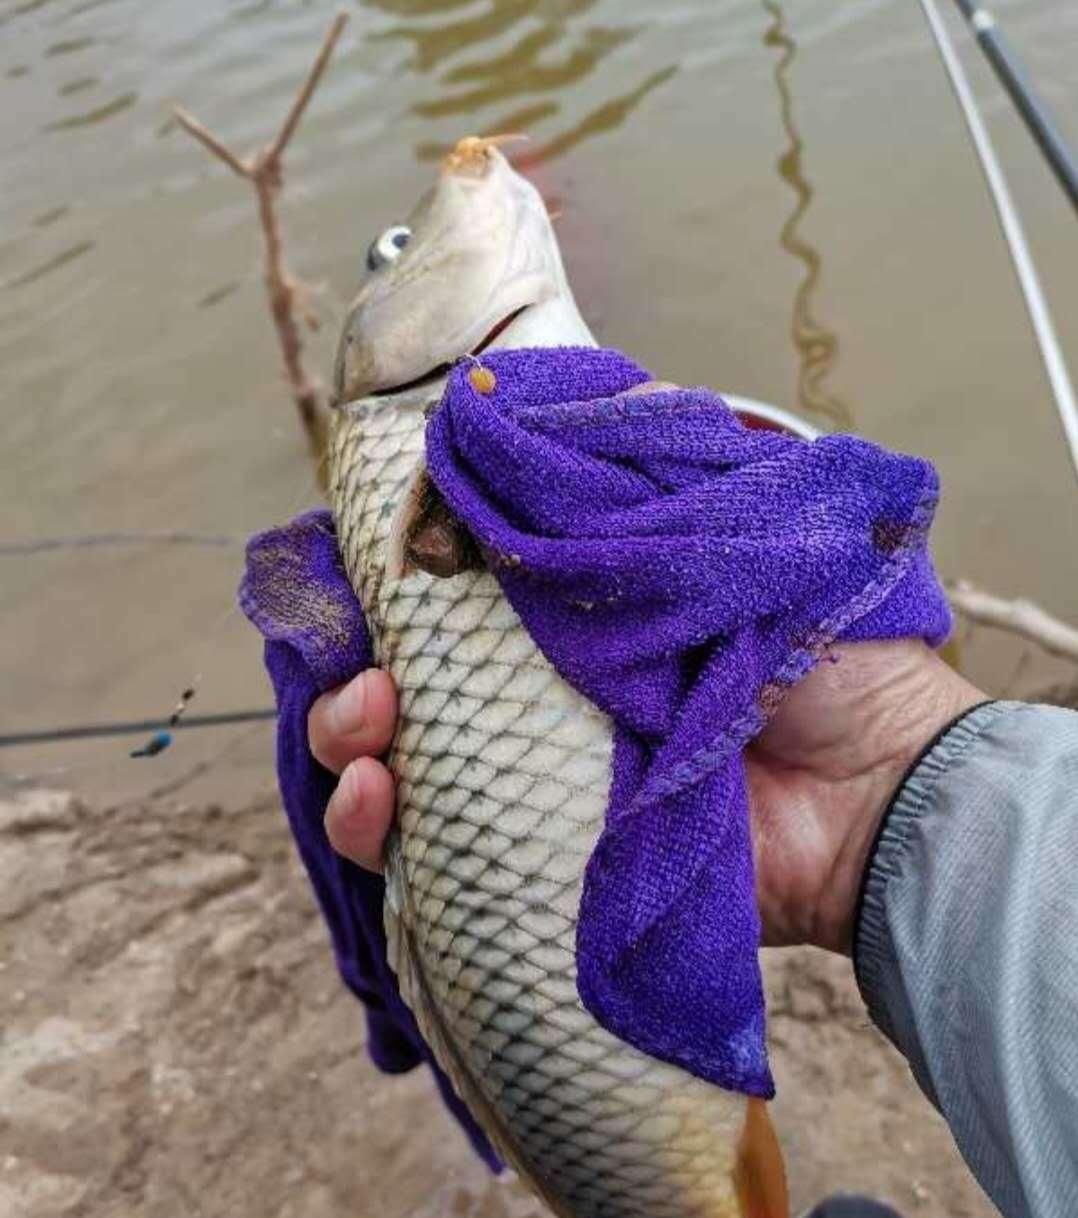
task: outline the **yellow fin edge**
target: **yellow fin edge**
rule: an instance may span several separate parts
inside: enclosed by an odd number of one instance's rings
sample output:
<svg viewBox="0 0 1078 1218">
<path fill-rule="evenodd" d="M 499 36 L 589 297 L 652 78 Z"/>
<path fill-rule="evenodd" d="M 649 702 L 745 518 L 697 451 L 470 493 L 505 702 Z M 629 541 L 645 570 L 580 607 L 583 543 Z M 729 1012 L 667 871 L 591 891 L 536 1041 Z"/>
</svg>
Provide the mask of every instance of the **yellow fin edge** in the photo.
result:
<svg viewBox="0 0 1078 1218">
<path fill-rule="evenodd" d="M 740 1218 L 789 1218 L 789 1203 L 785 1169 L 780 1146 L 769 1116 L 766 1103 L 758 1098 L 748 1098 L 745 1123 L 738 1147 L 736 1163 L 732 1174 L 740 1209 Z"/>
</svg>

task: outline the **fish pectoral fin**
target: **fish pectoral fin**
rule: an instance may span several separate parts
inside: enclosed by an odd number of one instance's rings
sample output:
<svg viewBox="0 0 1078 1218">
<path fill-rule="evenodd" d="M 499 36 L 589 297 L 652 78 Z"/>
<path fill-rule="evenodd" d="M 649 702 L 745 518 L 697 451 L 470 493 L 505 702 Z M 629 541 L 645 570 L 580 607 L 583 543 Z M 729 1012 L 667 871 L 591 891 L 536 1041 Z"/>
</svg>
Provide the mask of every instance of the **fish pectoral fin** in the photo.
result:
<svg viewBox="0 0 1078 1218">
<path fill-rule="evenodd" d="M 741 1218 L 789 1218 L 789 1204 L 784 1163 L 779 1144 L 764 1101 L 758 1098 L 748 1098 L 745 1123 L 739 1144 L 733 1178 L 740 1207 Z"/>
<path fill-rule="evenodd" d="M 440 578 L 447 578 L 468 570 L 483 570 L 484 565 L 477 545 L 463 524 L 453 515 L 424 467 L 420 467 L 407 490 L 401 509 L 393 525 L 389 547 L 390 559 L 386 570 L 401 576 L 418 569 Z"/>
<path fill-rule="evenodd" d="M 427 473 L 425 466 L 421 464 L 411 478 L 391 525 L 385 567 L 386 579 L 393 582 L 419 569 L 439 578 L 448 578 L 464 571 L 485 569 L 478 546 L 463 524 L 454 517 Z"/>
</svg>

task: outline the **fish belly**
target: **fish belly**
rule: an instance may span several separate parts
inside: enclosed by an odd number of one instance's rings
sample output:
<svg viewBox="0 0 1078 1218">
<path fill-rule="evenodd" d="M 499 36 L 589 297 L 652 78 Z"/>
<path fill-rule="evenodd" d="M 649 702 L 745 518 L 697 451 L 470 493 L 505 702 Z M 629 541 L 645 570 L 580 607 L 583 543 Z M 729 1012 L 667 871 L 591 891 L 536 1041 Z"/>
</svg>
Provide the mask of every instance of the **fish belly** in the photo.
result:
<svg viewBox="0 0 1078 1218">
<path fill-rule="evenodd" d="M 603 823 L 610 780 L 612 737 L 610 720 L 563 681 L 545 659 L 489 574 L 468 572 L 443 580 L 419 571 L 394 580 L 385 576 L 386 543 L 398 505 L 422 456 L 424 410 L 375 403 L 350 406 L 337 423 L 332 445 L 331 482 L 342 555 L 370 623 L 377 661 L 391 673 L 400 691 L 400 726 L 389 761 L 398 779 L 399 828 L 388 853 L 386 933 L 402 992 L 440 1063 L 499 1149 L 558 1213 L 578 1218 L 734 1218 L 766 1211 L 745 1205 L 738 1174 L 748 1103 L 636 1050 L 604 1030 L 581 1004 L 576 987 L 575 932 L 585 868 Z"/>
</svg>

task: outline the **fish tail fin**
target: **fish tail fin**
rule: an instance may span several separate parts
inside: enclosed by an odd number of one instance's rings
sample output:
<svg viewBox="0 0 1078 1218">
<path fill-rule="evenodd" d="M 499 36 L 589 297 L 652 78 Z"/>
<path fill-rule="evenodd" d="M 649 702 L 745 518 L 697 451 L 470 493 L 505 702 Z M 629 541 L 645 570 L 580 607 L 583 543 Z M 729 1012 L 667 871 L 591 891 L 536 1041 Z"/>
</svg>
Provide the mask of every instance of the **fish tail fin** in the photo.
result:
<svg viewBox="0 0 1078 1218">
<path fill-rule="evenodd" d="M 748 1098 L 745 1123 L 739 1144 L 733 1177 L 741 1212 L 741 1218 L 789 1218 L 789 1204 L 784 1163 L 779 1143 L 764 1101 L 758 1098 Z"/>
</svg>

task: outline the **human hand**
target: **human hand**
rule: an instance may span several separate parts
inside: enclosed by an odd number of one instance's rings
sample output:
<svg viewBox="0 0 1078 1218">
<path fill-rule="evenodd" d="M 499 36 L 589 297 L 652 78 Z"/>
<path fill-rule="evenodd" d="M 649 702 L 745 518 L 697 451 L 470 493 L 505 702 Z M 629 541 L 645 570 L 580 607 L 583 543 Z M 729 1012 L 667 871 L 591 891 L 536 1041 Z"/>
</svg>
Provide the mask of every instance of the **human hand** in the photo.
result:
<svg viewBox="0 0 1078 1218">
<path fill-rule="evenodd" d="M 395 784 L 389 769 L 377 759 L 389 747 L 397 722 L 397 694 L 392 680 L 386 672 L 372 668 L 314 701 L 308 716 L 308 742 L 312 755 L 327 769 L 340 777 L 326 808 L 325 826 L 330 843 L 338 852 L 368 870 L 382 871 L 384 842 L 392 822 L 395 805 Z"/>
<path fill-rule="evenodd" d="M 839 645 L 789 692 L 762 733 L 746 751 L 757 892 L 766 946 L 808 943 L 845 954 L 851 951 L 858 897 L 872 846 L 888 803 L 925 746 L 954 719 L 986 697 L 918 640 Z"/>
<path fill-rule="evenodd" d="M 984 696 L 918 641 L 840 645 L 786 696 L 767 726 L 746 752 L 757 888 L 765 945 L 806 942 L 840 952 L 850 951 L 857 897 L 871 846 L 889 800 L 921 749 L 948 723 Z M 372 669 L 314 702 L 309 718 L 309 742 L 315 758 L 341 778 L 326 811 L 326 830 L 333 848 L 365 868 L 381 870 L 384 842 L 394 811 L 394 781 L 388 769 L 376 759 L 390 744 L 398 706 L 390 677 Z"/>
</svg>

